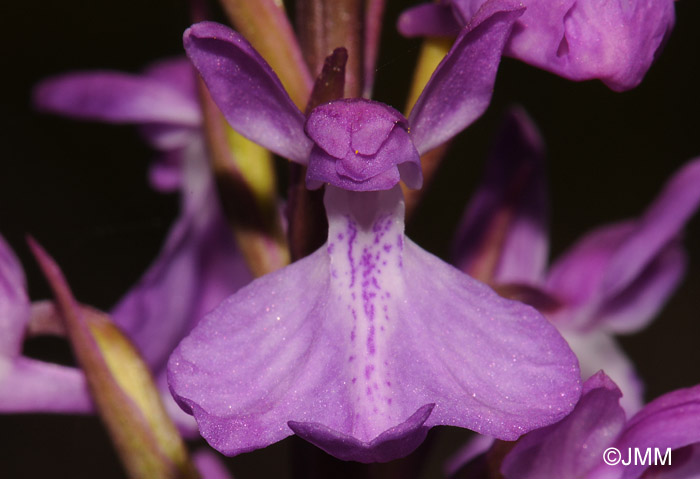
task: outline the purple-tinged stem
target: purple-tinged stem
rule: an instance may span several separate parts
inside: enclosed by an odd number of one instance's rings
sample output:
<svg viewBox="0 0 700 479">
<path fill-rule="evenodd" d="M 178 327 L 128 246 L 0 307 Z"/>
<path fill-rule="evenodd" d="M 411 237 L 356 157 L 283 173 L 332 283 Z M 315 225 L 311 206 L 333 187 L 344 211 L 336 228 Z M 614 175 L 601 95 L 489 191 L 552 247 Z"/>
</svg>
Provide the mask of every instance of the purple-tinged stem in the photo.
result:
<svg viewBox="0 0 700 479">
<path fill-rule="evenodd" d="M 386 0 L 365 0 L 365 20 L 364 43 L 364 66 L 363 97 L 367 98 L 371 98 L 373 90 L 375 73 L 382 28 L 383 18 L 386 4 Z"/>
<path fill-rule="evenodd" d="M 307 64 L 314 75 L 319 74 L 322 70 L 324 59 L 336 49 L 344 46 L 348 53 L 348 63 L 346 68 L 345 87 L 345 97 L 359 97 L 363 94 L 364 44 L 364 20 L 365 0 L 336 0 L 332 2 L 321 0 L 298 0 L 296 8 L 297 29 L 302 50 Z"/>
</svg>

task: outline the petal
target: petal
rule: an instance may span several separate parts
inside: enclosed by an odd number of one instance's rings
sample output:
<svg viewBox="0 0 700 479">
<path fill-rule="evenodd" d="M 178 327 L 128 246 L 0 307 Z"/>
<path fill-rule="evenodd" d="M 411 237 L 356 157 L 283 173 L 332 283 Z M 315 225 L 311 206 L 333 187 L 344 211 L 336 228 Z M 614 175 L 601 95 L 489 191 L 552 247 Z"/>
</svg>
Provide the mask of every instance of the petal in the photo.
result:
<svg viewBox="0 0 700 479">
<path fill-rule="evenodd" d="M 193 453 L 192 458 L 197 469 L 203 478 L 210 479 L 232 479 L 232 476 L 224 464 L 221 460 L 220 456 L 209 449 L 200 448 Z"/>
<path fill-rule="evenodd" d="M 672 464 L 652 466 L 649 470 L 654 472 L 649 475 L 649 479 L 700 479 L 700 443 L 695 444 L 674 450 L 673 449 Z"/>
<path fill-rule="evenodd" d="M 184 45 L 188 55 L 202 76 L 215 102 L 234 129 L 251 140 L 282 156 L 306 165 L 312 142 L 304 134 L 304 116 L 292 102 L 276 75 L 265 61 L 241 35 L 222 25 L 211 22 L 201 22 L 190 27 L 184 34 Z"/>
<path fill-rule="evenodd" d="M 675 450 L 693 444 L 700 443 L 700 385 L 691 388 L 675 390 L 662 396 L 648 404 L 628 422 L 624 430 L 615 442 L 615 446 L 626 456 L 626 451 L 637 448 L 643 453 L 649 448 L 653 449 L 658 448 L 662 455 L 668 448 Z M 627 466 L 617 466 L 623 471 L 621 477 L 627 479 L 638 478 L 648 466 L 633 463 Z"/>
<path fill-rule="evenodd" d="M 419 187 L 423 181 L 419 156 L 407 131 L 407 122 L 401 114 L 387 105 L 364 99 L 335 100 L 315 108 L 311 113 L 305 127 L 308 135 L 316 143 L 310 155 L 306 181 L 309 188 L 316 188 L 325 182 L 350 191 L 365 191 L 388 190 L 398 183 L 401 177 L 409 187 Z"/>
<path fill-rule="evenodd" d="M 620 404 L 629 416 L 639 411 L 644 404 L 643 395 L 644 389 L 643 384 L 633 364 L 612 336 L 600 330 L 595 330 L 585 333 L 575 331 L 559 330 L 578 358 L 581 369 L 581 375 L 584 380 L 592 376 L 600 370 L 604 370 L 606 374 L 618 387 L 622 393 Z"/>
<path fill-rule="evenodd" d="M 201 317 L 238 288 L 250 281 L 251 275 L 235 245 L 219 203 L 208 166 L 201 156 L 186 157 L 183 174 L 185 198 L 182 215 L 171 229 L 160 254 L 141 279 L 120 301 L 112 312 L 113 319 L 127 334 L 136 345 L 156 375 L 164 371 L 167 358 L 178 343 L 191 330 Z"/>
<path fill-rule="evenodd" d="M 548 255 L 548 236 L 547 225 L 548 209 L 544 167 L 544 146 L 538 131 L 526 113 L 520 109 L 512 109 L 501 129 L 489 159 L 484 179 L 466 209 L 454 246 L 455 265 L 472 276 L 490 283 L 512 283 L 539 284 L 543 275 Z"/>
<path fill-rule="evenodd" d="M 625 413 L 618 403 L 621 394 L 615 384 L 601 371 L 585 382 L 582 397 L 571 414 L 558 423 L 532 432 L 520 439 L 505 458 L 500 471 L 509 479 L 560 478 L 584 478 L 597 465 L 602 462 L 603 452 L 611 443 L 612 439 L 623 429 L 625 421 Z"/>
<path fill-rule="evenodd" d="M 636 224 L 635 230 L 616 252 L 607 268 L 601 286 L 608 291 L 608 296 L 615 294 L 631 283 L 671 240 L 679 235 L 685 224 L 696 211 L 700 203 L 700 158 L 689 162 L 668 181 L 659 195 Z"/>
<path fill-rule="evenodd" d="M 25 330 L 30 317 L 30 306 L 27 294 L 25 277 L 20 262 L 2 236 L 0 236 L 0 361 L 3 357 L 11 358 L 20 354 L 23 342 Z"/>
<path fill-rule="evenodd" d="M 290 421 L 289 426 L 295 434 L 312 443 L 330 454 L 343 460 L 351 460 L 364 463 L 377 462 L 386 462 L 396 458 L 408 455 L 422 443 L 426 436 L 429 428 L 423 425 L 430 415 L 435 405 L 427 404 L 419 409 L 403 423 L 387 430 L 371 441 L 366 443 L 346 434 L 340 433 L 317 423 L 303 423 Z"/>
<path fill-rule="evenodd" d="M 700 179 L 700 159 L 696 159 L 677 172 L 654 202 L 640 218 L 601 228 L 587 235 L 552 266 L 547 282 L 548 289 L 567 303 L 571 310 L 565 313 L 571 317 L 561 319 L 584 327 L 605 320 L 609 329 L 619 331 L 633 331 L 648 322 L 664 303 L 681 278 L 685 267 L 684 253 L 678 244 L 678 238 L 683 227 L 700 203 L 700 190 L 696 187 Z"/>
<path fill-rule="evenodd" d="M 554 327 L 530 307 L 498 297 L 493 291 L 425 252 L 403 237 L 403 203 L 398 185 L 389 191 L 353 193 L 328 186 L 326 190 L 326 205 L 330 223 L 329 240 L 325 247 L 284 269 L 258 279 L 235 294 L 204 318 L 175 351 L 169 362 L 169 385 L 178 402 L 197 419 L 202 435 L 218 450 L 231 455 L 262 447 L 292 434 L 287 423 L 332 454 L 357 460 L 389 460 L 409 451 L 422 435 L 422 426 L 457 425 L 511 440 L 529 430 L 559 420 L 571 410 L 579 395 L 579 372 L 575 357 Z M 391 443 L 403 437 L 410 445 L 401 450 Z M 422 418 L 431 404 L 434 408 L 426 420 Z"/>
<path fill-rule="evenodd" d="M 607 297 L 596 313 L 599 324 L 609 332 L 626 333 L 640 330 L 656 317 L 680 283 L 685 273 L 687 262 L 687 256 L 679 240 L 670 244 L 658 254 L 633 282 L 615 296 Z"/>
<path fill-rule="evenodd" d="M 104 71 L 72 73 L 54 77 L 41 82 L 34 91 L 34 102 L 38 109 L 77 118 L 103 121 L 113 123 L 134 123 L 141 124 L 160 123 L 196 129 L 201 123 L 201 113 L 196 99 L 187 83 L 181 85 L 175 82 L 173 78 L 167 80 L 156 76 L 134 75 L 116 72 Z"/>
<path fill-rule="evenodd" d="M 12 361 L 0 357 L 0 410 L 4 413 L 92 413 L 94 409 L 83 373 L 76 369 L 22 357 Z"/>
<path fill-rule="evenodd" d="M 490 101 L 502 50 L 514 23 L 525 10 L 517 0 L 489 0 L 479 11 L 468 27 L 460 35 L 450 51 L 437 68 L 416 103 L 409 117 L 414 143 L 420 155 L 449 140 L 478 118 L 486 109 Z"/>
<path fill-rule="evenodd" d="M 551 68 L 554 72 L 571 79 L 578 80 L 598 78 L 614 90 L 620 91 L 632 88 L 639 84 L 670 33 L 675 23 L 674 2 L 670 0 L 636 1 L 632 2 L 600 2 L 592 0 L 577 0 L 563 18 L 565 31 L 561 46 L 557 52 L 557 59 L 545 66 Z"/>
<path fill-rule="evenodd" d="M 381 103 L 363 99 L 343 99 L 320 105 L 311 112 L 305 126 L 305 131 L 314 142 L 330 155 L 339 158 L 343 158 L 351 151 L 364 155 L 372 155 L 376 153 L 397 124 L 406 125 L 406 120 L 400 113 L 390 106 Z"/>
<path fill-rule="evenodd" d="M 451 7 L 445 4 L 426 3 L 409 8 L 403 11 L 398 19 L 397 26 L 398 31 L 404 36 L 408 37 L 427 36 L 455 36 L 459 34 L 460 26 L 454 16 Z"/>
</svg>

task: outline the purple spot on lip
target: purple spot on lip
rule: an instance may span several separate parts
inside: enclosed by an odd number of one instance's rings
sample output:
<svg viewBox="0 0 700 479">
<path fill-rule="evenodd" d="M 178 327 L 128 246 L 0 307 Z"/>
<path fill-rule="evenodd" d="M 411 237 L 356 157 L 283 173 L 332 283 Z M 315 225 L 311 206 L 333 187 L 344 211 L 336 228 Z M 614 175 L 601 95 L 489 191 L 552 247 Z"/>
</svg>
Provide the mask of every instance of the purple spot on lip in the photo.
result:
<svg viewBox="0 0 700 479">
<path fill-rule="evenodd" d="M 341 233 L 340 232 L 337 236 L 337 239 L 341 241 L 344 239 L 344 235 Z"/>
<path fill-rule="evenodd" d="M 366 394 L 367 396 L 371 396 L 372 395 L 372 391 L 370 387 L 368 386 L 366 390 Z"/>
<path fill-rule="evenodd" d="M 354 377 L 352 379 L 352 383 L 355 384 L 357 380 L 357 379 L 358 378 Z"/>
<path fill-rule="evenodd" d="M 369 380 L 374 370 L 374 366 L 372 365 L 367 365 L 365 368 L 365 376 L 367 380 Z"/>
<path fill-rule="evenodd" d="M 390 405 L 392 404 L 392 399 L 390 398 L 387 399 L 387 404 Z"/>
<path fill-rule="evenodd" d="M 383 249 L 384 247 L 384 251 L 388 253 L 390 252 L 392 247 L 391 245 L 387 243 L 388 244 L 384 244 Z"/>
<path fill-rule="evenodd" d="M 386 381 L 386 385 L 389 387 L 391 387 L 391 383 L 390 381 Z"/>
<path fill-rule="evenodd" d="M 369 334 L 367 340 L 367 346 L 368 352 L 370 355 L 374 355 L 376 351 L 375 343 L 374 339 L 375 333 L 375 329 L 374 325 L 371 325 L 369 330 Z"/>
</svg>

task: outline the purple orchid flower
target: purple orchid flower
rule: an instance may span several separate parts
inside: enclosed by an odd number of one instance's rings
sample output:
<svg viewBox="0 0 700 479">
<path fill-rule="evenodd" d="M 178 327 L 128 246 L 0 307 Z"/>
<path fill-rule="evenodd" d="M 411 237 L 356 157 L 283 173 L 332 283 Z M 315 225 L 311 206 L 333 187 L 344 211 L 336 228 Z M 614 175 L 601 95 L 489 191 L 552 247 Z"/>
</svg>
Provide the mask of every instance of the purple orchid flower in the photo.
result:
<svg viewBox="0 0 700 479">
<path fill-rule="evenodd" d="M 504 54 L 575 81 L 599 79 L 613 90 L 622 91 L 638 86 L 675 25 L 674 0 L 599 1 L 595 0 L 529 0 L 523 4 L 527 9 L 518 21 L 506 46 Z M 458 32 L 460 27 L 469 24 L 485 2 L 481 0 L 443 0 L 436 3 L 425 3 L 407 10 L 399 17 L 398 29 L 404 36 L 443 36 Z"/>
<path fill-rule="evenodd" d="M 662 479 L 688 479 L 700 477 L 700 386 L 672 391 L 651 402 L 630 419 L 625 420 L 625 411 L 619 404 L 621 392 L 611 379 L 601 371 L 586 381 L 581 398 L 573 412 L 559 423 L 532 432 L 522 437 L 505 457 L 501 466 L 501 473 L 505 479 L 533 479 L 557 477 L 591 479 L 635 479 L 641 477 L 652 477 Z M 634 460 L 637 450 L 642 458 L 649 450 L 649 458 L 643 463 Z"/>
<path fill-rule="evenodd" d="M 252 278 L 235 246 L 218 201 L 205 150 L 201 129 L 202 120 L 196 96 L 194 71 L 186 59 L 157 63 L 143 75 L 132 75 L 116 72 L 96 72 L 74 73 L 46 80 L 35 91 L 35 103 L 43 110 L 79 118 L 139 125 L 148 141 L 164 155 L 150 172 L 154 188 L 164 191 L 180 188 L 182 201 L 181 214 L 169 232 L 162 251 L 140 280 L 116 305 L 111 316 L 138 348 L 153 372 L 170 412 L 183 431 L 193 434 L 196 430 L 193 420 L 176 406 L 167 390 L 165 368 L 168 357 L 176 345 L 194 326 L 201 317 L 225 298 Z M 71 370 L 82 380 L 74 382 L 82 388 L 72 411 L 87 412 L 91 407 L 82 377 L 77 370 Z M 25 402 L 28 411 L 51 411 L 50 406 L 32 407 L 30 402 Z M 21 332 L 26 324 L 26 318 L 24 323 L 16 319 L 14 326 Z M 14 339 L 16 347 L 20 347 L 22 334 Z M 57 394 L 51 399 L 59 401 L 65 400 Z"/>
<path fill-rule="evenodd" d="M 498 297 L 493 291 L 421 249 L 404 236 L 404 205 L 398 179 L 420 186 L 418 155 L 446 141 L 476 119 L 488 105 L 501 51 L 512 26 L 522 10 L 516 2 L 494 1 L 461 36 L 426 88 L 408 120 L 386 105 L 368 100 L 342 99 L 315 108 L 306 119 L 291 101 L 272 70 L 242 36 L 224 26 L 207 22 L 193 25 L 184 36 L 185 49 L 206 82 L 214 100 L 235 129 L 278 154 L 308 166 L 307 185 L 314 187 L 326 182 L 325 203 L 329 224 L 328 242 L 315 253 L 240 290 L 203 319 L 170 357 L 168 381 L 178 403 L 197 420 L 202 436 L 223 454 L 232 455 L 267 446 L 294 433 L 339 458 L 364 462 L 386 461 L 408 454 L 419 445 L 432 425 L 456 425 L 511 440 L 530 430 L 561 419 L 572 409 L 580 392 L 578 362 L 555 329 L 531 307 Z"/>
<path fill-rule="evenodd" d="M 679 283 L 685 271 L 686 259 L 680 240 L 683 226 L 700 205 L 700 159 L 693 160 L 675 174 L 649 208 L 638 218 L 602 227 L 586 235 L 547 269 L 548 248 L 545 187 L 542 142 L 535 127 L 521 110 L 510 115 L 491 158 L 484 181 L 465 211 L 461 228 L 456 238 L 454 252 L 455 264 L 464 271 L 492 284 L 502 293 L 538 307 L 557 327 L 579 358 L 583 377 L 587 378 L 603 367 L 624 392 L 622 403 L 628 412 L 635 412 L 642 406 L 642 385 L 631 363 L 614 340 L 613 335 L 636 332 L 647 325 L 657 314 Z"/>
<path fill-rule="evenodd" d="M 23 341 L 31 318 L 31 308 L 26 289 L 26 283 L 23 270 L 18 260 L 4 239 L 0 235 L 0 411 L 9 413 L 42 412 L 68 413 L 83 412 L 92 408 L 84 375 L 76 369 L 46 362 L 26 357 L 21 354 Z"/>
</svg>

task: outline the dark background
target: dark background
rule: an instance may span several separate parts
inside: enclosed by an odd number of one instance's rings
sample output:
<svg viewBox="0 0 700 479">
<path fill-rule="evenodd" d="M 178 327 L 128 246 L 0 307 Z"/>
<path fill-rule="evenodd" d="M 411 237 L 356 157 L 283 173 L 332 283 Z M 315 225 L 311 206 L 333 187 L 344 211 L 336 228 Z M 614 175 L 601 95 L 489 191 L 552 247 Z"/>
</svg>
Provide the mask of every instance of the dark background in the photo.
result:
<svg viewBox="0 0 700 479">
<path fill-rule="evenodd" d="M 3 61 L 0 142 L 3 148 L 0 164 L 0 233 L 10 242 L 26 268 L 32 299 L 47 298 L 48 291 L 23 241 L 26 233 L 34 235 L 59 261 L 79 300 L 107 310 L 135 282 L 156 254 L 177 210 L 177 197 L 155 194 L 146 183 L 147 166 L 153 155 L 133 128 L 72 121 L 32 113 L 30 98 L 31 86 L 46 76 L 73 70 L 112 69 L 137 72 L 155 59 L 182 54 L 180 35 L 189 23 L 186 3 L 160 0 L 103 2 L 69 0 L 61 2 L 3 2 L 1 52 Z M 454 143 L 450 154 L 408 232 L 418 244 L 445 258 L 455 223 L 478 180 L 493 135 L 506 108 L 516 102 L 524 106 L 539 125 L 547 145 L 551 192 L 552 252 L 555 257 L 583 233 L 600 224 L 637 215 L 651 202 L 663 183 L 683 162 L 700 154 L 699 32 L 700 4 L 692 0 L 676 2 L 677 26 L 663 54 L 640 87 L 628 93 L 614 93 L 598 82 L 572 83 L 509 59 L 503 61 L 490 110 Z M 0 416 L 0 476 L 10 478 L 57 477 L 123 477 L 99 422 L 93 417 L 33 416 Z M 700 383 L 698 340 L 700 336 L 700 220 L 691 220 L 685 237 L 691 260 L 686 280 L 654 323 L 642 332 L 620 339 L 646 381 L 648 400 L 673 389 Z M 400 39 L 392 28 L 398 11 L 411 2 L 390 1 L 377 76 L 376 99 L 402 107 L 419 42 Z M 231 464 L 240 477 L 264 477 L 275 465 L 259 452 L 235 458 Z M 27 346 L 30 353 L 69 356 L 68 348 L 58 340 L 36 340 Z M 289 454 L 289 440 L 272 448 L 279 455 Z"/>
</svg>

